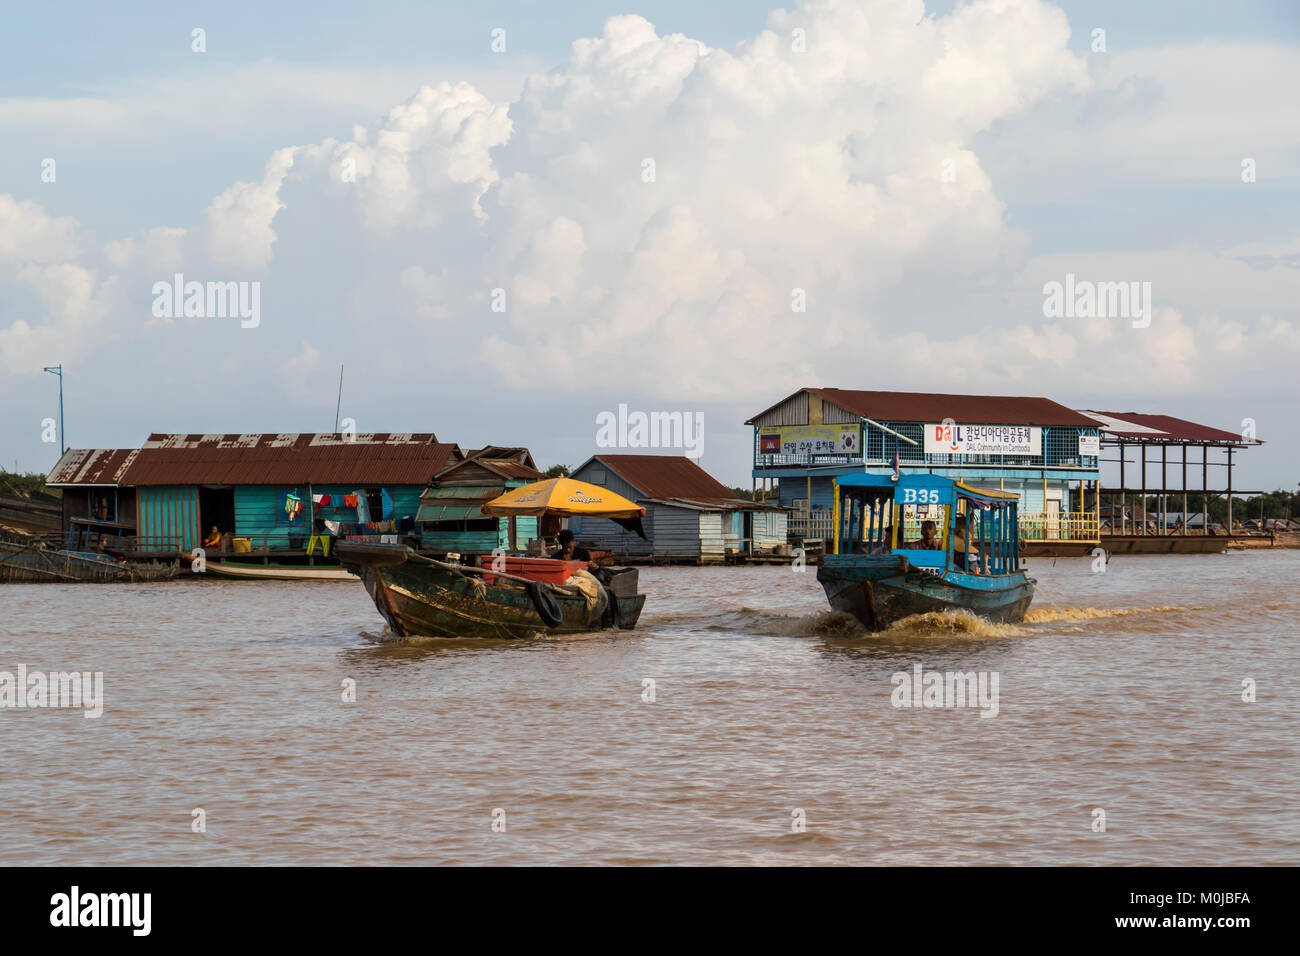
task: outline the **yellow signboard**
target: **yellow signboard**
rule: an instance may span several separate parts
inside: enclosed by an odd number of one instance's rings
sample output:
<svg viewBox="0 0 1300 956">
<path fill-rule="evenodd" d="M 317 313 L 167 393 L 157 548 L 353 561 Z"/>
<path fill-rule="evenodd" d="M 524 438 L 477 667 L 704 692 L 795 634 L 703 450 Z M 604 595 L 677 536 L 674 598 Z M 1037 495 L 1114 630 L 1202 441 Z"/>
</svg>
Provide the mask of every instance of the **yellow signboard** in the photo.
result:
<svg viewBox="0 0 1300 956">
<path fill-rule="evenodd" d="M 861 453 L 861 426 L 856 424 L 834 424 L 830 425 L 805 425 L 769 426 L 761 428 L 759 433 L 760 455 L 774 455 L 802 456 L 822 454 L 842 454 L 857 455 Z"/>
</svg>

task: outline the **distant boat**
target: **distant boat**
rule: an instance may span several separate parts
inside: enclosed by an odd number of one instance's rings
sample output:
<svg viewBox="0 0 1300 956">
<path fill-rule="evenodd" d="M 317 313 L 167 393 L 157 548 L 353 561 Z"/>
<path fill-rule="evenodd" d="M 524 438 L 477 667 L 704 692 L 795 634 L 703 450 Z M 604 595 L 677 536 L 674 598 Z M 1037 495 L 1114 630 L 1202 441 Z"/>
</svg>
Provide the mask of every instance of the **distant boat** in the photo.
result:
<svg viewBox="0 0 1300 956">
<path fill-rule="evenodd" d="M 56 550 L 43 546 L 38 539 L 3 536 L 0 540 L 0 582 L 24 583 L 51 582 L 140 582 L 168 580 L 177 576 L 176 563 L 130 563 L 102 553 Z"/>
<path fill-rule="evenodd" d="M 250 580 L 354 581 L 358 581 L 358 576 L 339 566 L 313 566 L 258 564 L 225 561 L 221 562 L 207 561 L 205 567 L 205 573 L 226 577 Z"/>
<path fill-rule="evenodd" d="M 928 612 L 963 609 L 996 622 L 1022 621 L 1032 599 L 1035 581 L 1021 571 L 1016 494 L 973 488 L 947 477 L 929 474 L 907 475 L 894 479 L 886 475 L 854 474 L 836 480 L 833 551 L 825 556 L 817 573 L 832 609 L 854 615 L 868 630 L 880 630 L 905 617 Z M 920 522 L 934 521 L 937 547 L 920 548 Z M 910 544 L 898 529 L 910 521 L 915 527 Z M 964 545 L 958 533 L 961 523 L 967 524 Z"/>
</svg>

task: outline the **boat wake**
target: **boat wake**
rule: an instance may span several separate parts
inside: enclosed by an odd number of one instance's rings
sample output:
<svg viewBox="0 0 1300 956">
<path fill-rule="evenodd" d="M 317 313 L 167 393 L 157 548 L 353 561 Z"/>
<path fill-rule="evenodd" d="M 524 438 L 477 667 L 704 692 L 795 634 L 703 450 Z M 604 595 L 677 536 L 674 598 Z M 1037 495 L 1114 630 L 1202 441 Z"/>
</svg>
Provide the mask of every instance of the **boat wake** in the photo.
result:
<svg viewBox="0 0 1300 956">
<path fill-rule="evenodd" d="M 934 638 L 991 639 L 1026 636 L 1043 631 L 1034 625 L 1079 623 L 1138 615 L 1170 613 L 1203 609 L 1203 606 L 1162 606 L 1111 608 L 1079 607 L 1029 609 L 1023 622 L 1005 623 L 991 621 L 962 608 L 918 614 L 901 619 L 883 631 L 871 632 L 849 614 L 829 611 L 798 616 L 745 607 L 707 612 L 685 612 L 657 616 L 643 625 L 648 630 L 666 631 L 687 630 L 706 630 L 747 636 L 858 638 L 887 641 Z"/>
<path fill-rule="evenodd" d="M 964 609 L 952 609 L 909 616 L 895 622 L 876 636 L 886 639 L 935 637 L 949 639 L 955 637 L 975 639 L 993 639 L 1026 635 L 1030 632 L 1021 625 L 991 621 Z"/>
<path fill-rule="evenodd" d="M 1153 606 L 1144 608 L 1133 607 L 1129 608 L 1046 608 L 1030 609 L 1025 615 L 1025 623 L 1032 624 L 1056 623 L 1067 621 L 1106 619 L 1141 614 L 1171 613 L 1192 610 L 1203 610 L 1204 606 L 1185 607 L 1181 606 Z"/>
<path fill-rule="evenodd" d="M 743 607 L 735 610 L 657 616 L 646 625 L 647 629 L 662 631 L 683 629 L 719 631 L 750 636 L 794 637 L 807 636 L 841 639 L 854 638 L 889 640 L 933 637 L 947 639 L 958 637 L 981 639 L 1020 636 L 1030 632 L 1021 627 L 989 621 L 963 609 L 918 614 L 899 620 L 884 631 L 870 632 L 853 616 L 842 612 L 828 611 L 798 616 Z"/>
</svg>

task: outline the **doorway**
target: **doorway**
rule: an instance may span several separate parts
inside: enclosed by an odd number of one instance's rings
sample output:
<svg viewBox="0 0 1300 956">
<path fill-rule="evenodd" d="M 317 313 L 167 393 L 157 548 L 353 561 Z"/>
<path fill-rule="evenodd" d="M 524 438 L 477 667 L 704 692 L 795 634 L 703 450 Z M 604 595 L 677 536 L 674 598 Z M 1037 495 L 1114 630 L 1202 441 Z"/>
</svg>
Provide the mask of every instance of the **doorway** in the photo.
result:
<svg viewBox="0 0 1300 956">
<path fill-rule="evenodd" d="M 228 550 L 231 546 L 231 540 L 236 530 L 233 486 L 225 485 L 201 486 L 199 492 L 200 541 L 206 539 L 214 525 L 219 529 L 222 535 L 222 548 Z"/>
</svg>

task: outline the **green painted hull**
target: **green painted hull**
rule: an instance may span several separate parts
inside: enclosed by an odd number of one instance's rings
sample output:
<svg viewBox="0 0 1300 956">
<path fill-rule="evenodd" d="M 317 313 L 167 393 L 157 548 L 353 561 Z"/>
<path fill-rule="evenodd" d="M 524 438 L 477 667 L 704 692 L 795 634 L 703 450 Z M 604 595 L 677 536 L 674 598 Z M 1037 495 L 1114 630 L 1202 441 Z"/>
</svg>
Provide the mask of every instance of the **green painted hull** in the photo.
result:
<svg viewBox="0 0 1300 956">
<path fill-rule="evenodd" d="M 410 560 L 405 548 L 389 546 L 340 545 L 338 551 L 342 565 L 357 574 L 393 633 L 399 637 L 484 638 L 522 639 L 543 635 L 587 632 L 615 626 L 623 630 L 635 626 L 646 597 L 642 594 L 615 598 L 606 591 L 595 603 L 559 588 L 549 588 L 564 619 L 553 627 L 543 621 L 522 584 L 498 577 L 493 585 L 483 581 L 481 575 L 470 575 L 432 563 Z"/>
</svg>

